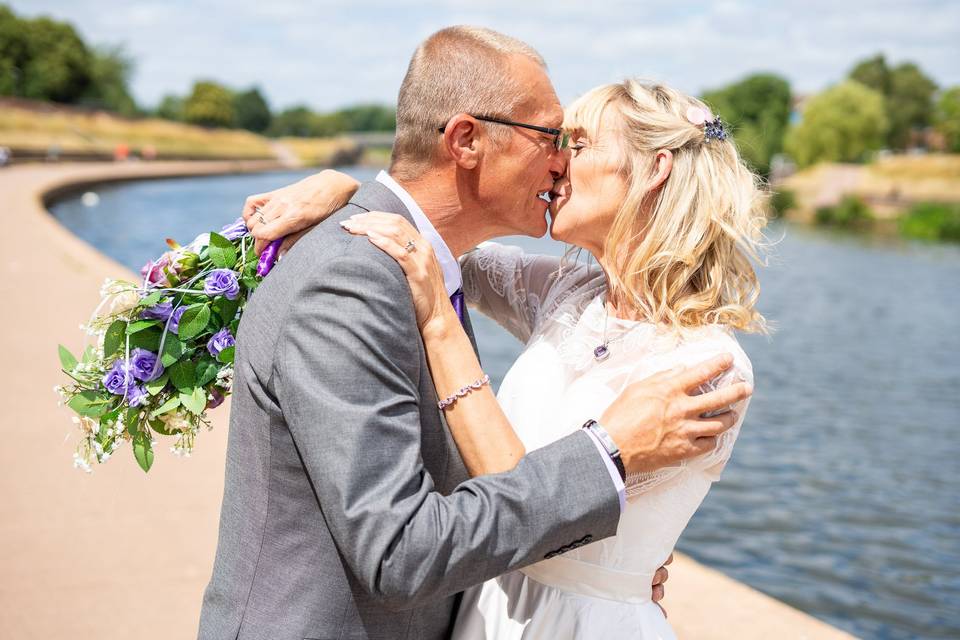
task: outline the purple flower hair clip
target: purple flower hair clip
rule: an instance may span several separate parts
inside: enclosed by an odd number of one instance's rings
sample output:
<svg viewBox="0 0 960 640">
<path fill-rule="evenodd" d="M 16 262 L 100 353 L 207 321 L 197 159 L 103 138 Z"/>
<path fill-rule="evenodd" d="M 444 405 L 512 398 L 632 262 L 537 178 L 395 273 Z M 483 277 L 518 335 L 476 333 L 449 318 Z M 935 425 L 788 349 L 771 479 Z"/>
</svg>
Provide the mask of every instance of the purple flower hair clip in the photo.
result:
<svg viewBox="0 0 960 640">
<path fill-rule="evenodd" d="M 687 120 L 695 125 L 704 127 L 704 133 L 707 143 L 713 139 L 720 140 L 727 140 L 727 133 L 723 124 L 719 116 L 714 116 L 709 110 L 695 106 L 691 106 L 686 113 Z"/>
</svg>

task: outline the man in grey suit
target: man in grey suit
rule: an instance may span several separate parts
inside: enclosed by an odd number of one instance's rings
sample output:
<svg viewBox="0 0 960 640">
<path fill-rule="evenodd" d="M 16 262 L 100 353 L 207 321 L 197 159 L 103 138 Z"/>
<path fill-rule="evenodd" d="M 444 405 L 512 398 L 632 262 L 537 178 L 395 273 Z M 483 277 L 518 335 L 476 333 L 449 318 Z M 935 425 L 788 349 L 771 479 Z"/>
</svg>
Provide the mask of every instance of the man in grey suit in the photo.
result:
<svg viewBox="0 0 960 640">
<path fill-rule="evenodd" d="M 691 383 L 709 379 L 730 364 L 721 359 L 683 376 L 664 376 L 629 388 L 591 430 L 581 430 L 527 455 L 512 471 L 470 480 L 439 410 L 405 275 L 393 260 L 362 237 L 343 232 L 337 222 L 359 212 L 373 209 L 401 214 L 417 226 L 441 258 L 449 291 L 456 295 L 460 277 L 455 258 L 483 240 L 506 234 L 543 235 L 545 204 L 539 197 L 565 170 L 566 158 L 555 141 L 563 113 L 538 55 L 525 44 L 488 30 L 459 27 L 435 33 L 415 53 L 399 94 L 397 137 L 390 172 L 362 186 L 348 205 L 301 238 L 260 286 L 245 309 L 239 332 L 219 542 L 213 575 L 204 596 L 199 633 L 200 639 L 448 638 L 460 591 L 494 576 L 614 534 L 623 505 L 624 474 L 657 467 L 701 452 L 733 419 L 700 420 L 686 404 Z M 716 396 L 716 409 L 740 398 Z M 469 316 L 464 309 L 463 324 L 472 338 Z"/>
</svg>

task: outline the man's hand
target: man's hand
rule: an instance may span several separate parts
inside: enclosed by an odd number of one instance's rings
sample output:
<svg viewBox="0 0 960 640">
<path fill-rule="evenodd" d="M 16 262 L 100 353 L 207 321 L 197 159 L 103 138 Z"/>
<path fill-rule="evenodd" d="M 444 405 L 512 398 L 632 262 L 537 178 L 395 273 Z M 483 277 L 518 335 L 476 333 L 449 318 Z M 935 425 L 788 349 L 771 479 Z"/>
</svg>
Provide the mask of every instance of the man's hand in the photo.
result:
<svg viewBox="0 0 960 640">
<path fill-rule="evenodd" d="M 259 255 L 271 241 L 285 237 L 280 249 L 281 256 L 311 228 L 345 205 L 357 190 L 359 183 L 350 176 L 334 170 L 325 170 L 291 185 L 270 192 L 253 195 L 246 199 L 242 213 L 245 224 L 255 240 L 255 251 Z"/>
<path fill-rule="evenodd" d="M 669 573 L 666 566 L 672 563 L 674 558 L 672 552 L 665 562 L 655 573 L 652 584 L 652 600 L 661 610 L 665 618 L 667 617 L 667 612 L 659 602 L 665 597 L 665 590 L 664 583 L 669 579 Z"/>
<path fill-rule="evenodd" d="M 657 374 L 627 387 L 602 416 L 601 422 L 620 449 L 623 463 L 628 474 L 655 470 L 709 452 L 716 447 L 717 437 L 737 423 L 737 415 L 730 411 L 707 418 L 703 416 L 726 408 L 752 395 L 752 386 L 748 383 L 738 383 L 701 395 L 690 395 L 700 386 L 728 369 L 732 365 L 733 357 L 727 354 L 715 357 L 690 369 L 680 367 Z"/>
</svg>

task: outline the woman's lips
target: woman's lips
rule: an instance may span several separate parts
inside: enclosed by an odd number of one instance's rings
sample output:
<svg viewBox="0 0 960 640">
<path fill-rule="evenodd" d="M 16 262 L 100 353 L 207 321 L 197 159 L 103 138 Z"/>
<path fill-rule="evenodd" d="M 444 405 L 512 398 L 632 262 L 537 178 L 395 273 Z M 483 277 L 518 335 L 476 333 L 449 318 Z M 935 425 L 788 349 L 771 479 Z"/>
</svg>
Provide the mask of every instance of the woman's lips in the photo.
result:
<svg viewBox="0 0 960 640">
<path fill-rule="evenodd" d="M 556 185 L 550 193 L 550 197 L 551 199 L 549 209 L 554 216 L 569 198 L 569 181 Z"/>
</svg>

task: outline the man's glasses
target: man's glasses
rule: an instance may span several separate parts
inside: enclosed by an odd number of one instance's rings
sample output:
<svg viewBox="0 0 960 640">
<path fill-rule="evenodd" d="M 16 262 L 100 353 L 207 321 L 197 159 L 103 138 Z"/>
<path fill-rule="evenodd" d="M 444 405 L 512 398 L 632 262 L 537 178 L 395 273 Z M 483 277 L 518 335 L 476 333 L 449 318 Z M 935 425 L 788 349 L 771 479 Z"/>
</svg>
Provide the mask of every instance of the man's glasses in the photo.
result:
<svg viewBox="0 0 960 640">
<path fill-rule="evenodd" d="M 519 127 L 536 131 L 548 135 L 552 137 L 552 144 L 555 150 L 559 151 L 567 147 L 569 140 L 569 135 L 560 129 L 546 127 L 490 117 L 470 114 L 474 118 L 481 121 Z M 438 129 L 439 133 L 444 133 L 445 126 Z"/>
</svg>

